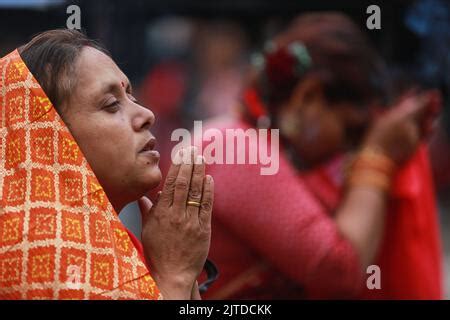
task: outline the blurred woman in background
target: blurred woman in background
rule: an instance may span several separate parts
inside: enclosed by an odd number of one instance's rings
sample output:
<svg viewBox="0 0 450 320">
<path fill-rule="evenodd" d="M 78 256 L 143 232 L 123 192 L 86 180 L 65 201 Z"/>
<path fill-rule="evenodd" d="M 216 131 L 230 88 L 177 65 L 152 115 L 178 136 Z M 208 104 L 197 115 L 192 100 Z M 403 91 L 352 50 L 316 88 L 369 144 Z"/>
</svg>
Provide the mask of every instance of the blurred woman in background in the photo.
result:
<svg viewBox="0 0 450 320">
<path fill-rule="evenodd" d="M 442 297 L 441 258 L 437 220 L 426 152 L 419 144 L 427 135 L 438 101 L 435 93 L 410 93 L 394 102 L 389 109 L 381 108 L 386 102 L 389 84 L 386 80 L 384 63 L 358 28 L 344 15 L 332 13 L 303 14 L 293 22 L 288 29 L 269 42 L 254 71 L 253 80 L 243 95 L 242 118 L 211 120 L 206 127 L 220 129 L 279 128 L 281 140 L 279 172 L 274 175 L 261 176 L 258 165 L 212 165 L 209 172 L 215 176 L 217 193 L 211 252 L 211 258 L 218 266 L 221 276 L 208 294 L 212 299 L 340 298 L 383 298 L 388 299 L 415 298 L 438 299 Z M 367 286 L 379 289 L 365 290 L 367 278 L 378 270 L 381 283 L 377 279 Z"/>
</svg>

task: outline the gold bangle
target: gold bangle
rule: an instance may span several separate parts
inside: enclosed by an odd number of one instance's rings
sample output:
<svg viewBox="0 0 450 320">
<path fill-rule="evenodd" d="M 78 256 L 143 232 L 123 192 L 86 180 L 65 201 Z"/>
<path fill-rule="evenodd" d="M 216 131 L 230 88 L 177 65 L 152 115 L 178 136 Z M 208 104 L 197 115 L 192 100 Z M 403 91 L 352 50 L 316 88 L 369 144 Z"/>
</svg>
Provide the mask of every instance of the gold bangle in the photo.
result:
<svg viewBox="0 0 450 320">
<path fill-rule="evenodd" d="M 383 153 L 381 150 L 375 147 L 366 147 L 353 157 L 351 163 L 347 166 L 346 173 L 346 179 L 348 180 L 352 174 L 356 171 L 373 171 L 379 174 L 387 176 L 388 180 L 392 177 L 396 169 L 396 165 L 394 161 Z"/>
<path fill-rule="evenodd" d="M 348 186 L 353 187 L 358 186 L 362 186 L 373 187 L 380 190 L 384 192 L 389 192 L 391 185 L 391 180 L 389 176 L 374 170 L 355 170 L 350 176 L 348 180 Z"/>
<path fill-rule="evenodd" d="M 365 147 L 359 154 L 356 159 L 354 163 L 362 162 L 369 166 L 373 166 L 382 170 L 390 174 L 395 170 L 396 166 L 395 162 L 389 157 L 380 149 L 375 147 Z"/>
</svg>

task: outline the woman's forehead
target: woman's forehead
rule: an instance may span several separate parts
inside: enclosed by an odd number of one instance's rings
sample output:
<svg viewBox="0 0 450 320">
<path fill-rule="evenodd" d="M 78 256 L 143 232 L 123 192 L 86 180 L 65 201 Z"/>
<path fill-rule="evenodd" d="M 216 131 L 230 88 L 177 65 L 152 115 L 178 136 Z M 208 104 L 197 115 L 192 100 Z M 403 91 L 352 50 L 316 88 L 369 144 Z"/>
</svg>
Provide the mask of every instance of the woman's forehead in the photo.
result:
<svg viewBox="0 0 450 320">
<path fill-rule="evenodd" d="M 125 74 L 120 69 L 114 61 L 108 56 L 95 48 L 87 47 L 83 49 L 78 61 L 77 67 L 79 82 L 85 88 L 96 94 L 103 94 L 111 91 L 117 87 L 126 87 L 130 86 L 129 81 Z"/>
</svg>

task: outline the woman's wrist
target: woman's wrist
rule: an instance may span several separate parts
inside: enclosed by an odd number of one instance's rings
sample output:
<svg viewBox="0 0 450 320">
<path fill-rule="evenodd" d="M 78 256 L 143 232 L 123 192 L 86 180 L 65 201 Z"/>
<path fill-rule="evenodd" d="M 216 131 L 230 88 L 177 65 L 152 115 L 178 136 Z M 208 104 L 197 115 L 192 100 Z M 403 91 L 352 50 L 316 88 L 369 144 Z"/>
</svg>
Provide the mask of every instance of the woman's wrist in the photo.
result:
<svg viewBox="0 0 450 320">
<path fill-rule="evenodd" d="M 156 273 L 153 273 L 152 275 L 158 287 L 162 294 L 164 299 L 169 300 L 190 300 L 192 295 L 193 286 L 195 281 L 190 276 L 178 275 L 167 275 L 167 276 Z"/>
<path fill-rule="evenodd" d="M 356 156 L 347 175 L 347 187 L 361 187 L 376 189 L 384 193 L 388 193 L 392 183 L 392 179 L 396 169 L 396 164 L 391 158 L 384 153 L 382 149 L 372 146 L 365 146 Z"/>
</svg>

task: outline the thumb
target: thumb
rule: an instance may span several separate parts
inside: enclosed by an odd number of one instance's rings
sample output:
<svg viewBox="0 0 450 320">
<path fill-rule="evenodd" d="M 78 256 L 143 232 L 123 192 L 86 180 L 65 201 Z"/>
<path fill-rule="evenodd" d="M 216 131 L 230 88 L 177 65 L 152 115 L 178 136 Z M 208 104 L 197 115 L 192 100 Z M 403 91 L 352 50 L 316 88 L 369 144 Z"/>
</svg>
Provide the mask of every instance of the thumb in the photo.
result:
<svg viewBox="0 0 450 320">
<path fill-rule="evenodd" d="M 153 204 L 149 198 L 145 196 L 142 196 L 138 201 L 138 205 L 140 210 L 142 222 L 142 225 L 144 225 L 150 213 L 150 211 L 153 206 Z"/>
</svg>

